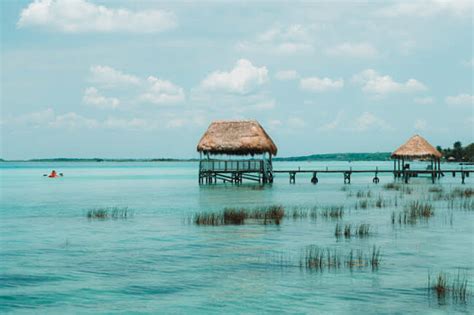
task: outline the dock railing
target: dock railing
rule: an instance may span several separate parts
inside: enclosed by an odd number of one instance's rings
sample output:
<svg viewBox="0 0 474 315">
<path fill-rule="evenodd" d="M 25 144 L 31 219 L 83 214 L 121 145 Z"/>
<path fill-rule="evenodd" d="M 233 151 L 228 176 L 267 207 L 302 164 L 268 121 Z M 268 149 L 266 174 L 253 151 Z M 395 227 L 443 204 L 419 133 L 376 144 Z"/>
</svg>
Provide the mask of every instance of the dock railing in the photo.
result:
<svg viewBox="0 0 474 315">
<path fill-rule="evenodd" d="M 200 171 L 203 172 L 256 172 L 262 172 L 264 167 L 264 160 L 259 160 L 250 159 L 248 160 L 200 160 Z"/>
</svg>

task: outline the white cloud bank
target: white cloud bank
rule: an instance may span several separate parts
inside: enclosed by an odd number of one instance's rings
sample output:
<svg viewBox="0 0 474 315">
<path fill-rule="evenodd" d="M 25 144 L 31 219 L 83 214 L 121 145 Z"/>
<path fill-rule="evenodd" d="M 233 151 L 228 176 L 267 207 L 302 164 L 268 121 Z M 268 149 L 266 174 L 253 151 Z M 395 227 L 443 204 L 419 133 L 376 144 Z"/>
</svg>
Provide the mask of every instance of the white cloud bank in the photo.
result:
<svg viewBox="0 0 474 315">
<path fill-rule="evenodd" d="M 99 65 L 95 65 L 90 68 L 90 76 L 89 81 L 102 87 L 111 90 L 116 91 L 122 94 L 127 94 L 130 103 L 149 103 L 159 105 L 176 104 L 184 101 L 186 97 L 185 92 L 183 88 L 167 80 L 161 79 L 154 76 L 150 76 L 146 79 L 120 71 L 109 66 Z M 119 99 L 112 97 L 103 97 L 94 86 L 85 90 L 83 98 L 84 103 L 103 108 L 116 108 L 119 104 Z"/>
<path fill-rule="evenodd" d="M 388 17 L 419 17 L 421 18 L 432 17 L 443 14 L 451 15 L 457 17 L 472 17 L 472 12 L 473 4 L 472 0 L 416 0 L 412 1 L 401 1 L 392 5 L 389 5 L 375 12 L 377 16 Z"/>
<path fill-rule="evenodd" d="M 95 65 L 90 68 L 90 80 L 92 83 L 99 84 L 106 87 L 115 87 L 123 85 L 136 85 L 140 84 L 141 80 L 136 76 L 124 73 L 109 66 Z"/>
<path fill-rule="evenodd" d="M 268 71 L 266 67 L 256 67 L 248 59 L 239 59 L 236 63 L 233 69 L 227 72 L 225 71 L 215 71 L 210 74 L 201 82 L 200 87 L 202 89 L 208 91 L 231 93 L 242 94 L 246 94 L 254 90 L 268 81 Z"/>
<path fill-rule="evenodd" d="M 147 82 L 149 86 L 146 92 L 140 95 L 140 99 L 143 101 L 148 102 L 155 104 L 170 104 L 177 103 L 181 102 L 185 100 L 185 94 L 183 88 L 176 85 L 169 81 L 160 79 L 153 76 L 147 77 Z"/>
<path fill-rule="evenodd" d="M 370 112 L 364 112 L 363 114 L 356 119 L 355 124 L 354 130 L 357 131 L 365 131 L 373 129 L 386 130 L 391 130 L 392 128 L 386 121 Z"/>
<path fill-rule="evenodd" d="M 85 0 L 36 0 L 22 10 L 17 25 L 19 28 L 26 27 L 43 27 L 49 29 L 67 33 L 102 32 L 157 33 L 175 27 L 177 23 L 175 15 L 170 11 L 156 10 L 132 11 L 121 8 L 117 9 L 107 8 L 106 6 L 94 4 Z"/>
<path fill-rule="evenodd" d="M 273 27 L 262 33 L 258 34 L 254 40 L 238 42 L 236 46 L 238 50 L 249 52 L 261 52 L 265 53 L 287 55 L 312 52 L 314 50 L 311 32 L 311 26 L 304 26 L 299 24 L 295 24 L 287 27 Z"/>
<path fill-rule="evenodd" d="M 313 92 L 323 92 L 333 90 L 338 90 L 344 86 L 344 79 L 332 79 L 325 77 L 326 78 L 312 77 L 302 78 L 300 81 L 300 89 Z"/>
<path fill-rule="evenodd" d="M 113 109 L 117 108 L 120 103 L 120 102 L 117 98 L 111 97 L 106 97 L 100 94 L 98 90 L 94 87 L 90 87 L 85 90 L 83 98 L 83 102 L 86 104 L 94 106 L 98 108 L 107 109 Z"/>
<path fill-rule="evenodd" d="M 405 82 L 397 82 L 393 80 L 390 76 L 386 75 L 382 75 L 378 73 L 372 69 L 367 69 L 358 74 L 354 75 L 352 79 L 354 83 L 361 85 L 364 92 L 374 94 L 380 96 L 392 93 L 397 93 L 404 92 L 402 93 L 418 92 L 427 90 L 427 87 L 422 83 L 414 79 L 409 79 Z"/>
<path fill-rule="evenodd" d="M 360 43 L 353 43 L 345 42 L 347 43 L 342 43 L 334 47 L 328 48 L 326 51 L 327 54 L 333 56 L 342 57 L 365 58 L 372 58 L 378 56 L 378 51 L 372 44 L 364 42 Z"/>
<path fill-rule="evenodd" d="M 445 102 L 449 105 L 474 105 L 474 95 L 466 94 L 467 93 L 463 93 L 455 96 L 448 96 L 445 98 Z"/>
</svg>

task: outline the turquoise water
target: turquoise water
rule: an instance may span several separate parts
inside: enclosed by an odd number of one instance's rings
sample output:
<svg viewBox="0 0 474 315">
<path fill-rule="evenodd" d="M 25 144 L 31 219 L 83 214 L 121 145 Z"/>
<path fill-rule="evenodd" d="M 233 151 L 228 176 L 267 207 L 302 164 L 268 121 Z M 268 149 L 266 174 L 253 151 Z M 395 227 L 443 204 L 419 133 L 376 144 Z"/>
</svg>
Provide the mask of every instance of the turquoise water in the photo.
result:
<svg viewBox="0 0 474 315">
<path fill-rule="evenodd" d="M 472 297 L 465 303 L 453 303 L 450 299 L 438 300 L 435 294 L 428 291 L 428 274 L 435 275 L 441 271 L 454 275 L 460 272 L 467 275 L 471 292 L 474 257 L 473 222 L 474 211 L 449 206 L 446 200 L 435 201 L 428 188 L 440 186 L 447 192 L 457 187 L 473 187 L 473 178 L 467 178 L 466 185 L 462 185 L 458 174 L 454 179 L 449 173 L 436 185 L 426 178 L 413 179 L 408 186 L 414 191 L 409 195 L 383 189 L 383 184 L 393 182 L 392 176 L 380 174 L 381 184 L 372 184 L 372 174 L 353 176 L 351 185 L 344 185 L 342 175 L 319 175 L 319 185 L 310 185 L 310 174 L 297 176 L 295 185 L 289 185 L 287 175 L 277 175 L 274 185 L 262 187 L 254 184 L 201 186 L 197 185 L 197 163 L 1 163 L 0 253 L 0 312 L 52 314 L 77 313 L 274 313 L 421 313 L 472 312 Z M 344 215 L 342 220 L 285 218 L 279 226 L 255 224 L 236 226 L 196 226 L 188 220 L 195 212 L 218 211 L 230 206 L 249 207 L 283 204 L 288 214 L 295 205 L 302 207 L 344 205 Z M 351 249 L 369 252 L 373 246 L 381 247 L 382 260 L 379 269 L 362 268 L 331 270 L 316 272 L 299 267 L 301 252 L 310 244 L 335 249 L 346 255 Z M 412 225 L 391 225 L 391 211 L 399 211 L 412 200 L 427 200 L 434 205 L 435 215 L 427 221 Z M 358 162 L 290 163 L 275 163 L 274 169 L 303 168 L 369 168 L 392 169 L 390 162 Z M 87 211 L 94 207 L 126 207 L 135 214 L 127 219 L 107 220 L 90 220 L 86 218 Z M 366 238 L 336 238 L 334 234 L 336 222 L 353 224 L 368 223 L 373 227 L 373 234 Z M 373 199 L 382 198 L 389 204 L 383 208 L 356 209 L 357 191 L 369 191 Z M 50 179 L 41 176 L 54 169 L 65 174 L 64 178 Z"/>
</svg>

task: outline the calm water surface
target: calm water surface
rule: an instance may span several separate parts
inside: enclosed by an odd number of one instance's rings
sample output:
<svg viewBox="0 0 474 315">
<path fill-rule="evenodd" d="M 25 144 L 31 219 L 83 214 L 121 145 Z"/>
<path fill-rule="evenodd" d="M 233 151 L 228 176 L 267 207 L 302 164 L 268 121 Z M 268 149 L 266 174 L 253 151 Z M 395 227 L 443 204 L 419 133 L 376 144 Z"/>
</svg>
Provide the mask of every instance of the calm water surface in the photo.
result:
<svg viewBox="0 0 474 315">
<path fill-rule="evenodd" d="M 134 312 L 198 314 L 205 313 L 431 313 L 473 312 L 472 296 L 467 304 L 440 300 L 427 290 L 429 273 L 434 275 L 441 271 L 467 274 L 471 292 L 474 257 L 474 211 L 449 207 L 447 200 L 435 201 L 427 189 L 434 186 L 427 178 L 413 179 L 409 185 L 413 192 L 409 195 L 383 189 L 383 184 L 393 182 L 392 176 L 382 174 L 380 185 L 371 184 L 373 175 L 353 175 L 352 185 L 344 185 L 342 175 L 319 175 L 319 185 L 310 185 L 310 174 L 297 176 L 295 185 L 289 185 L 287 175 L 278 175 L 273 185 L 262 187 L 254 184 L 202 186 L 197 185 L 197 163 L 2 163 L 1 169 L 0 250 L 0 312 L 52 314 L 77 313 L 125 313 Z M 281 225 L 201 226 L 190 224 L 188 220 L 195 212 L 218 211 L 231 206 L 246 207 L 267 206 L 280 203 L 290 212 L 293 207 L 344 205 L 344 217 L 338 222 L 351 224 L 370 223 L 375 232 L 368 238 L 335 239 L 334 234 L 336 222 L 319 217 L 315 220 L 285 218 Z M 346 254 L 352 249 L 369 253 L 374 245 L 381 248 L 382 260 L 380 269 L 360 268 L 311 272 L 298 267 L 301 252 L 309 245 L 332 248 Z M 429 200 L 435 206 L 435 215 L 429 221 L 407 226 L 392 226 L 391 213 L 402 209 L 410 200 Z M 375 168 L 392 169 L 390 162 L 328 162 L 298 163 L 275 163 L 275 168 Z M 126 206 L 135 213 L 132 218 L 115 220 L 88 220 L 85 215 L 90 208 Z M 372 199 L 383 198 L 388 203 L 386 208 L 356 209 L 357 191 L 371 191 Z M 460 184 L 461 178 L 446 174 L 439 185 L 447 192 L 457 187 L 473 187 L 473 178 L 468 178 L 465 186 Z M 54 169 L 65 174 L 65 178 L 49 179 L 41 175 Z"/>
</svg>

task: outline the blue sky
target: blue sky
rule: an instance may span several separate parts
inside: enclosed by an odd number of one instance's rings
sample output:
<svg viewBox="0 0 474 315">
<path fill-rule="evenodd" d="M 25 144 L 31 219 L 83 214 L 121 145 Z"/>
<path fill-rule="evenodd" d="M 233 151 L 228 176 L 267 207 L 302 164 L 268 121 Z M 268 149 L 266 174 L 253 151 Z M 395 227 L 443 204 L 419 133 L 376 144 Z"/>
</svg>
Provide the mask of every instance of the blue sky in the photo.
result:
<svg viewBox="0 0 474 315">
<path fill-rule="evenodd" d="M 472 142 L 474 137 L 473 56 L 473 6 L 471 1 L 436 1 L 382 2 L 369 1 L 297 2 L 270 1 L 254 2 L 218 1 L 182 2 L 69 0 L 1 1 L 1 157 L 8 159 L 51 157 L 196 157 L 195 146 L 211 121 L 218 119 L 257 119 L 267 130 L 278 146 L 280 156 L 338 152 L 392 151 L 413 134 L 419 133 L 435 145 L 449 146 L 455 141 Z"/>
</svg>

